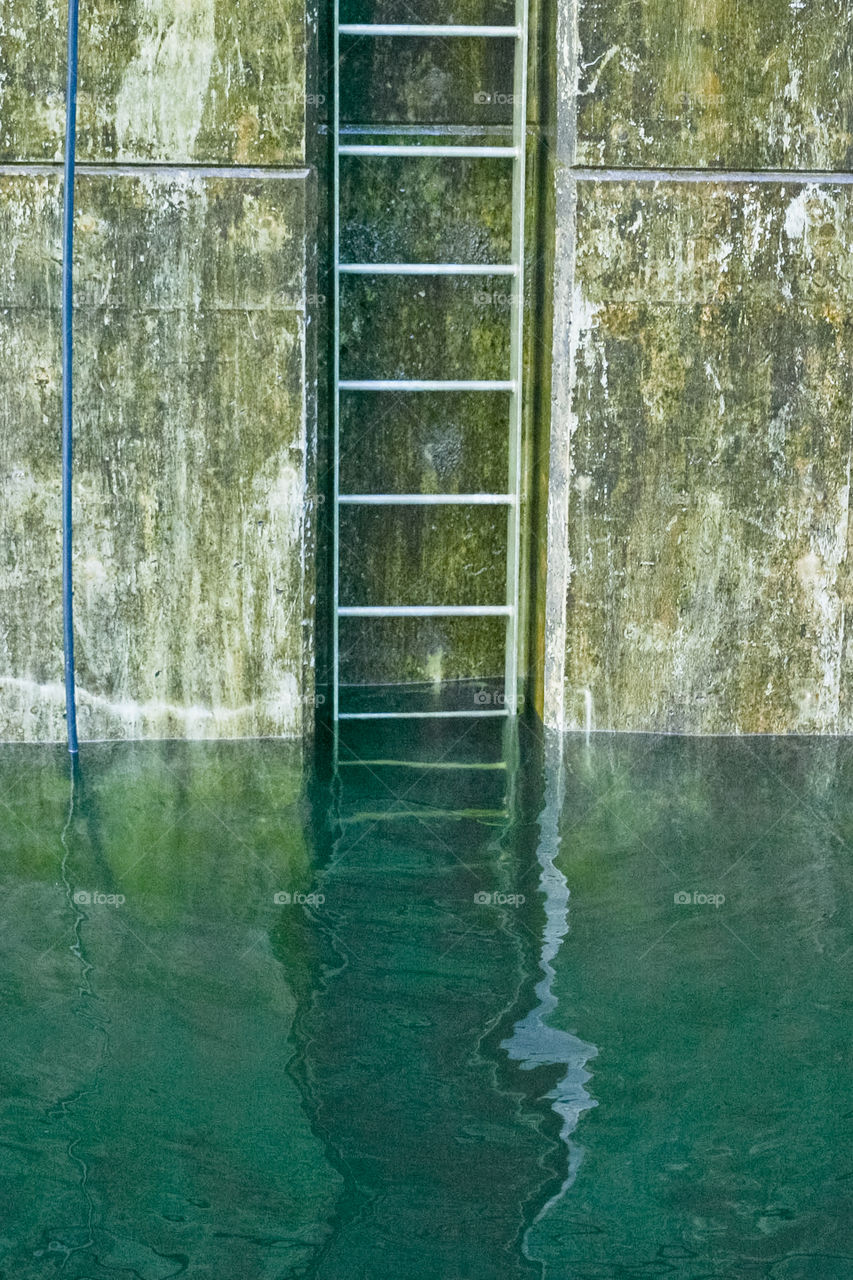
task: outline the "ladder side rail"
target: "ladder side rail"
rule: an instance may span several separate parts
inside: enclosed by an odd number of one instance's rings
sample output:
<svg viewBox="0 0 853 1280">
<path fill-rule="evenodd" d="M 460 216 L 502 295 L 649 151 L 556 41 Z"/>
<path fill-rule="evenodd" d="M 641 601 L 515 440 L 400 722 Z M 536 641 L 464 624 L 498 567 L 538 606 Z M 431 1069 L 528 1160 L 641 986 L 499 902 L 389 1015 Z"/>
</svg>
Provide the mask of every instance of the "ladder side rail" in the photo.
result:
<svg viewBox="0 0 853 1280">
<path fill-rule="evenodd" d="M 336 728 L 339 717 L 340 663 L 339 611 L 340 593 L 340 516 L 339 501 L 340 479 L 340 336 L 341 328 L 340 305 L 340 74 L 340 0 L 333 0 L 333 112 L 332 121 L 333 143 L 333 222 L 332 245 L 333 305 L 332 368 L 333 426 L 333 465 L 332 560 L 332 719 Z M 337 733 L 335 732 L 334 748 L 337 760 Z"/>
<path fill-rule="evenodd" d="M 518 708 L 518 653 L 519 639 L 521 488 L 523 405 L 525 206 L 527 119 L 528 0 L 516 0 L 516 21 L 521 35 L 515 47 L 513 98 L 513 141 L 516 157 L 513 167 L 512 217 L 512 262 L 516 269 L 512 282 L 510 317 L 511 329 L 510 358 L 510 379 L 513 384 L 510 403 L 509 471 L 507 489 L 516 499 L 507 511 L 507 603 L 512 609 L 508 617 L 505 653 L 505 702 L 512 715 Z"/>
</svg>

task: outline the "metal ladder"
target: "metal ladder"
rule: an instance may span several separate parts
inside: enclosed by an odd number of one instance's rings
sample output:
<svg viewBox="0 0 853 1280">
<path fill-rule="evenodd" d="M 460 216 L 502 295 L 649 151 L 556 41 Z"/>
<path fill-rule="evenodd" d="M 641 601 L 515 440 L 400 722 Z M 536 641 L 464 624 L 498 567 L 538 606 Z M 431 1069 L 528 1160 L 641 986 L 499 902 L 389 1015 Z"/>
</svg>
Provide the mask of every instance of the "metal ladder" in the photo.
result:
<svg viewBox="0 0 853 1280">
<path fill-rule="evenodd" d="M 493 716 L 515 715 L 518 707 L 518 676 L 521 476 L 526 107 L 528 27 L 527 0 L 516 0 L 515 26 L 340 23 L 340 0 L 334 0 L 333 31 L 333 342 L 332 365 L 333 425 L 333 520 L 332 717 L 335 725 L 342 720 Z M 341 143 L 340 108 L 340 35 L 433 38 L 479 37 L 514 41 L 512 146 Z M 389 157 L 504 158 L 512 162 L 512 243 L 510 263 L 493 265 L 478 263 L 360 263 L 340 261 L 340 156 Z M 342 274 L 410 276 L 511 276 L 509 378 L 499 380 L 383 379 L 341 380 L 340 372 L 341 299 L 340 280 Z M 361 494 L 340 492 L 341 392 L 409 392 L 510 392 L 508 472 L 506 492 L 458 494 Z M 344 505 L 493 505 L 507 508 L 506 603 L 495 605 L 382 606 L 378 605 L 341 606 L 340 601 L 340 507 Z M 487 617 L 506 617 L 503 706 L 473 710 L 380 711 L 341 712 L 339 619 L 349 617 Z"/>
</svg>

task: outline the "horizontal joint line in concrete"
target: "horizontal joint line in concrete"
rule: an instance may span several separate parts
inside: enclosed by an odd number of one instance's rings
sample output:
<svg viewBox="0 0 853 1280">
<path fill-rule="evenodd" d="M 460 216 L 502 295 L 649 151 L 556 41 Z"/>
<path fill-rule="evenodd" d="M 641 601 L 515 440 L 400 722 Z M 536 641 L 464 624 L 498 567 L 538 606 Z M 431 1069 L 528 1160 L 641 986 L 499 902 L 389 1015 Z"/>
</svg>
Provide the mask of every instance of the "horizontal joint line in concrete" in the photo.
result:
<svg viewBox="0 0 853 1280">
<path fill-rule="evenodd" d="M 207 316 L 222 315 L 237 315 L 296 316 L 304 319 L 306 312 L 305 304 L 297 301 L 291 305 L 278 305 L 266 306 L 253 304 L 237 305 L 222 305 L 214 302 L 201 307 L 191 303 L 172 305 L 161 305 L 147 306 L 119 303 L 92 301 L 74 296 L 74 312 L 96 315 L 111 313 L 121 316 L 131 315 L 135 316 L 148 315 L 156 316 L 177 315 Z M 51 314 L 58 309 L 58 303 L 30 301 L 24 303 L 9 303 L 0 300 L 0 314 L 23 312 Z"/>
<path fill-rule="evenodd" d="M 636 181 L 653 182 L 719 183 L 764 183 L 798 185 L 811 184 L 836 185 L 853 185 L 853 172 L 761 170 L 752 171 L 746 170 L 667 168 L 599 168 L 584 166 L 569 166 L 566 171 L 574 180 L 607 183 Z"/>
<path fill-rule="evenodd" d="M 515 495 L 505 494 L 475 493 L 463 494 L 404 494 L 339 494 L 338 501 L 343 504 L 364 505 L 442 505 L 449 504 L 472 505 L 506 505 L 515 503 Z"/>
<path fill-rule="evenodd" d="M 515 391 L 516 385 L 515 380 L 434 380 L 420 379 L 398 380 L 356 380 L 339 380 L 338 389 L 344 391 Z"/>
<path fill-rule="evenodd" d="M 167 163 L 86 163 L 76 163 L 76 176 L 109 176 L 132 177 L 153 175 L 249 179 L 291 179 L 306 180 L 312 171 L 307 167 L 292 168 L 199 165 Z M 25 176 L 47 176 L 62 175 L 63 161 L 49 162 L 31 162 L 0 163 L 0 177 Z"/>
<path fill-rule="evenodd" d="M 465 617 L 506 616 L 513 614 L 513 607 L 508 605 L 488 606 L 339 606 L 337 611 L 340 616 L 367 617 Z"/>
</svg>

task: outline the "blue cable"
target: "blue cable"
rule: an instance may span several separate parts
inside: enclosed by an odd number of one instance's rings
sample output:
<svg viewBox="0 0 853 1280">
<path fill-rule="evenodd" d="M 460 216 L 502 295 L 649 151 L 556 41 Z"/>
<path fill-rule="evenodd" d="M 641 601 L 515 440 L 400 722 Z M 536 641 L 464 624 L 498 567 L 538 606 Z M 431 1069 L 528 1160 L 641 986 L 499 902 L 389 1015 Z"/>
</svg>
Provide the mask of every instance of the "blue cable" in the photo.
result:
<svg viewBox="0 0 853 1280">
<path fill-rule="evenodd" d="M 72 559 L 72 276 L 78 44 L 78 0 L 68 0 L 66 116 L 62 240 L 62 287 L 61 310 L 62 360 L 62 476 L 61 499 L 62 521 L 62 596 L 65 688 L 68 749 L 72 755 L 78 754 L 74 658 Z"/>
</svg>

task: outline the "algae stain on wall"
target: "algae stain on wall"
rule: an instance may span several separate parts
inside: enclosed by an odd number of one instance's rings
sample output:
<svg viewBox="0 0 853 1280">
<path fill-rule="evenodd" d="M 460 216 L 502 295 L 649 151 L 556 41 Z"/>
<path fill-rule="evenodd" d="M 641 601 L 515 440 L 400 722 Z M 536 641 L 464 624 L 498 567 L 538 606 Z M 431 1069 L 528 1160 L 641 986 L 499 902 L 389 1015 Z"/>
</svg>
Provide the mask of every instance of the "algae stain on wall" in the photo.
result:
<svg viewBox="0 0 853 1280">
<path fill-rule="evenodd" d="M 307 518 L 310 443 L 307 424 L 304 286 L 304 185 L 296 179 L 235 180 L 183 174 L 118 175 L 107 172 L 79 176 L 76 301 L 75 617 L 80 728 L 82 738 L 259 736 L 301 733 L 313 708 L 311 572 Z M 0 269 L 0 526 L 0 738 L 49 741 L 64 737 L 59 567 L 59 484 L 58 257 L 48 249 L 57 239 L 62 176 L 6 178 L 1 182 L 0 239 L 9 249 Z"/>
<path fill-rule="evenodd" d="M 844 658 L 853 385 L 849 301 L 853 293 L 848 187 L 805 184 L 654 183 L 584 184 L 579 205 L 577 279 L 566 377 L 571 388 L 571 413 L 553 426 L 570 440 L 568 549 L 570 562 L 565 672 L 566 728 L 584 729 L 592 694 L 597 728 L 694 732 L 845 732 Z"/>
<path fill-rule="evenodd" d="M 837 169 L 848 167 L 852 143 L 850 33 L 853 22 L 851 0 L 818 0 L 788 3 L 783 0 L 755 0 L 747 5 L 731 0 L 650 0 L 576 0 L 582 46 L 578 137 L 581 162 L 601 165 L 696 166 L 700 167 Z"/>
<path fill-rule="evenodd" d="M 142 138 L 147 148 L 161 149 L 174 159 L 192 158 L 200 128 L 216 51 L 215 28 L 215 0 L 170 0 L 167 6 L 162 0 L 141 0 L 136 50 L 124 73 L 116 97 L 115 122 L 119 159 L 135 156 Z"/>
</svg>

